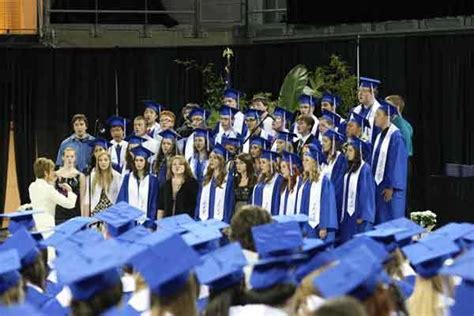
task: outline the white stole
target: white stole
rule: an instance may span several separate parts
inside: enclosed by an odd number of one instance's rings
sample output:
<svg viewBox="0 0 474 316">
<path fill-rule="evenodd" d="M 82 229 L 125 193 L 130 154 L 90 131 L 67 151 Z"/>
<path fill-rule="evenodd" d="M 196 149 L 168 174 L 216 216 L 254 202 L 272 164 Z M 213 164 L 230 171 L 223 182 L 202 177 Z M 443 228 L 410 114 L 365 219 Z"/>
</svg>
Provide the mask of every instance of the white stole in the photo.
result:
<svg viewBox="0 0 474 316">
<path fill-rule="evenodd" d="M 228 175 L 223 183 L 221 187 L 216 186 L 215 191 L 214 197 L 214 201 L 213 218 L 222 221 L 224 217 L 224 213 L 226 194 L 227 183 L 228 183 L 227 179 Z M 211 199 L 212 182 L 215 180 L 211 180 L 210 182 L 203 186 L 199 203 L 199 219 L 202 221 L 209 219 L 210 214 L 209 210 Z"/>
<path fill-rule="evenodd" d="M 344 177 L 343 206 L 341 220 L 344 218 L 345 211 L 347 206 L 347 212 L 351 217 L 355 213 L 357 193 L 357 186 L 360 173 L 363 166 L 366 162 L 362 162 L 358 169 L 352 173 L 346 173 Z M 347 187 L 347 182 L 349 179 L 349 186 Z M 348 190 L 348 192 L 346 191 L 346 187 Z M 347 202 L 346 199 L 346 194 L 347 196 Z"/>
<path fill-rule="evenodd" d="M 209 210 L 210 196 L 211 192 L 212 180 L 207 183 L 207 184 L 203 186 L 199 203 L 199 218 L 202 222 L 203 221 L 207 220 L 209 217 Z"/>
<path fill-rule="evenodd" d="M 111 162 L 116 164 L 122 166 L 126 163 L 125 158 L 126 160 L 126 151 L 128 146 L 128 142 L 123 140 L 119 143 L 114 140 L 111 140 L 112 147 L 110 147 L 108 151 L 111 158 Z M 121 148 L 120 151 L 120 155 L 118 158 L 116 148 L 118 144 L 122 147 Z"/>
<path fill-rule="evenodd" d="M 340 153 L 338 150 L 336 153 L 336 156 L 334 160 L 329 162 L 329 164 L 323 164 L 321 170 L 322 168 L 322 173 L 326 175 L 329 179 L 331 179 L 332 171 L 337 161 L 340 154 Z"/>
<path fill-rule="evenodd" d="M 193 157 L 194 153 L 194 132 L 192 132 L 189 136 L 186 141 L 184 153 L 184 155 L 187 161 L 188 161 Z"/>
<path fill-rule="evenodd" d="M 299 191 L 300 179 L 298 176 L 296 179 L 296 183 L 294 187 L 292 192 L 289 192 L 289 187 L 287 186 L 285 190 L 281 195 L 280 200 L 280 204 L 279 215 L 285 215 L 285 211 L 287 216 L 288 215 L 293 215 L 297 212 L 296 210 L 297 198 Z M 286 203 L 286 210 L 285 207 L 285 201 Z M 288 192 L 288 197 L 287 195 Z"/>
<path fill-rule="evenodd" d="M 313 228 L 319 225 L 320 219 L 320 206 L 322 189 L 323 175 L 321 175 L 318 182 L 311 182 L 311 186 L 309 194 L 310 194 L 308 207 L 308 224 Z M 301 206 L 303 195 L 305 192 L 304 187 L 306 184 L 305 182 L 301 187 L 298 194 L 297 205 L 297 209 L 301 212 Z"/>
<path fill-rule="evenodd" d="M 270 182 L 266 183 L 264 186 L 262 194 L 262 205 L 261 207 L 271 213 L 272 207 L 272 201 L 273 193 L 276 181 L 277 178 L 279 174 L 277 173 L 276 172 Z"/>
<path fill-rule="evenodd" d="M 129 175 L 128 190 L 129 204 L 142 210 L 146 216 L 147 212 L 148 204 L 149 184 L 150 178 L 148 174 L 141 180 L 139 186 L 137 180 L 132 173 Z"/>
<path fill-rule="evenodd" d="M 378 186 L 383 180 L 384 176 L 388 150 L 392 134 L 399 129 L 395 125 L 391 124 L 382 142 L 377 163 L 375 174 L 375 181 Z M 376 149 L 380 141 L 381 136 L 381 132 L 377 137 L 375 142 L 373 155 L 372 160 L 373 164 L 375 157 Z"/>
</svg>

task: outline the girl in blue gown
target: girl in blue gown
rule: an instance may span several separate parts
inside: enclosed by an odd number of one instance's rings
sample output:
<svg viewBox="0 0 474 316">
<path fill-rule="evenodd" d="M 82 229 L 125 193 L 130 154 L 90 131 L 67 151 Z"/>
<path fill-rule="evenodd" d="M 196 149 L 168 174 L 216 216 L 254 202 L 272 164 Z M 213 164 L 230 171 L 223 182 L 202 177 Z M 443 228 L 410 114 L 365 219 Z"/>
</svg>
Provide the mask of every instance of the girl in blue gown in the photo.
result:
<svg viewBox="0 0 474 316">
<path fill-rule="evenodd" d="M 349 165 L 344 177 L 343 186 L 343 196 L 342 211 L 339 232 L 339 241 L 342 243 L 352 238 L 355 234 L 369 230 L 372 226 L 375 220 L 375 184 L 370 165 L 362 160 L 363 147 L 368 145 L 358 138 L 353 138 L 347 147 L 346 155 Z"/>
<path fill-rule="evenodd" d="M 162 138 L 159 151 L 156 158 L 153 169 L 154 173 L 158 178 L 160 185 L 166 182 L 166 177 L 168 168 L 167 167 L 169 159 L 179 153 L 177 146 L 177 141 L 180 137 L 175 131 L 171 130 L 165 130 L 159 133 Z"/>
<path fill-rule="evenodd" d="M 305 214 L 308 216 L 308 222 L 304 227 L 305 234 L 310 237 L 318 237 L 326 241 L 331 242 L 335 242 L 335 234 L 338 228 L 337 214 L 334 188 L 330 180 L 320 172 L 320 163 L 324 161 L 324 157 L 321 151 L 315 146 L 311 144 L 303 155 L 303 184 L 299 191 L 297 201 L 297 207 L 298 213 Z"/>
<path fill-rule="evenodd" d="M 208 164 L 209 148 L 209 130 L 197 128 L 199 129 L 194 129 L 193 136 L 193 153 L 188 162 L 190 166 L 194 176 L 201 184 L 206 173 Z"/>
<path fill-rule="evenodd" d="M 282 176 L 284 180 L 281 188 L 280 201 L 280 206 L 278 215 L 292 215 L 297 213 L 297 199 L 298 193 L 303 183 L 301 176 L 302 164 L 301 160 L 299 156 L 295 154 L 287 152 L 282 152 L 282 158 L 280 164 L 280 169 Z"/>
</svg>

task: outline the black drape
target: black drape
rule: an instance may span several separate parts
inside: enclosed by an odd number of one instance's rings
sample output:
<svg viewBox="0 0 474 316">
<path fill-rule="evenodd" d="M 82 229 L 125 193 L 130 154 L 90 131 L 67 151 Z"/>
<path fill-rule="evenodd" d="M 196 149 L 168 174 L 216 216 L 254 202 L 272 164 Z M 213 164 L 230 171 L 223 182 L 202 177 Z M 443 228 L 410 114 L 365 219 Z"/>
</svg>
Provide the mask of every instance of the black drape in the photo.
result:
<svg viewBox="0 0 474 316">
<path fill-rule="evenodd" d="M 6 194 L 7 175 L 8 157 L 9 131 L 10 110 L 9 101 L 9 86 L 8 63 L 0 63 L 0 212 L 3 212 Z M 0 60 L 5 60 L 6 56 L 6 51 L 0 51 Z"/>
<path fill-rule="evenodd" d="M 142 112 L 140 100 L 151 97 L 177 112 L 182 105 L 189 101 L 202 102 L 201 79 L 198 73 L 175 64 L 174 59 L 193 59 L 200 63 L 214 62 L 218 70 L 223 68 L 222 47 L 186 47 L 181 48 L 139 49 L 11 49 L 6 52 L 11 56 L 1 60 L 13 63 L 15 120 L 22 128 L 16 129 L 21 155 L 18 159 L 18 167 L 21 172 L 30 172 L 34 153 L 34 139 L 38 140 L 38 154 L 55 158 L 59 142 L 71 133 L 69 121 L 74 113 L 84 112 L 92 123 L 97 119 L 102 120 L 115 112 L 115 71 L 119 79 L 119 113 L 130 118 Z M 474 164 L 473 127 L 470 121 L 473 116 L 474 89 L 469 88 L 474 81 L 473 61 L 474 47 L 474 34 L 450 34 L 361 39 L 360 48 L 361 75 L 378 78 L 383 81 L 381 96 L 396 93 L 406 97 L 406 107 L 404 115 L 414 128 L 414 158 L 413 199 L 410 203 L 411 208 L 424 209 L 428 206 L 429 175 L 441 173 L 445 162 Z M 233 85 L 250 95 L 258 91 L 268 91 L 277 96 L 282 81 L 288 70 L 298 63 L 306 64 L 310 69 L 327 63 L 331 54 L 337 53 L 356 70 L 356 47 L 354 39 L 340 40 L 244 46 L 234 46 Z M 21 181 L 30 181 L 31 173 L 23 175 Z M 23 199 L 26 186 L 21 186 Z"/>
</svg>

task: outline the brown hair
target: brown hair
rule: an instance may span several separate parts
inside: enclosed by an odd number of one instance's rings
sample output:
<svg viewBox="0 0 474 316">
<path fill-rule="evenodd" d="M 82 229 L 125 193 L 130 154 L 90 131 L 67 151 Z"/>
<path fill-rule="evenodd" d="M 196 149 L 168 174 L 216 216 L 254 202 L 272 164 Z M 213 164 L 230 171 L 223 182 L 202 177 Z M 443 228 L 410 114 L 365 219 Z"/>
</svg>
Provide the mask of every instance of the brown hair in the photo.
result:
<svg viewBox="0 0 474 316">
<path fill-rule="evenodd" d="M 72 299 L 70 304 L 72 315 L 76 316 L 89 315 L 97 315 L 101 314 L 112 307 L 120 304 L 122 298 L 122 294 L 123 290 L 121 281 L 115 285 L 111 287 L 107 288 L 96 294 L 87 300 L 78 300 Z"/>
<path fill-rule="evenodd" d="M 221 155 L 214 154 L 217 158 L 219 161 L 221 165 L 219 169 L 219 174 L 216 179 L 216 184 L 219 188 L 223 183 L 227 175 L 227 172 L 224 157 L 220 156 Z M 206 185 L 212 180 L 214 172 L 214 169 L 208 167 L 203 182 L 203 186 Z M 212 152 L 211 155 L 213 154 Z"/>
<path fill-rule="evenodd" d="M 301 121 L 305 122 L 306 124 L 311 126 L 311 129 L 314 126 L 315 122 L 312 116 L 308 115 L 307 115 L 302 114 L 298 116 L 296 121 L 297 123 Z"/>
<path fill-rule="evenodd" d="M 53 161 L 47 158 L 41 157 L 35 160 L 33 167 L 34 174 L 36 178 L 43 179 L 45 178 L 47 172 L 49 172 L 56 167 Z"/>
<path fill-rule="evenodd" d="M 246 166 L 247 175 L 248 179 L 248 187 L 252 187 L 256 184 L 257 180 L 257 179 L 254 167 L 254 162 L 252 156 L 248 153 L 242 153 L 238 155 L 235 158 L 243 162 Z M 240 182 L 241 175 L 237 172 L 236 180 L 235 182 L 236 186 L 238 186 Z"/>
<path fill-rule="evenodd" d="M 269 160 L 269 162 L 271 165 L 271 170 L 270 174 L 266 174 L 266 176 L 260 169 L 260 174 L 258 178 L 258 180 L 259 182 L 268 183 L 272 180 L 274 176 L 278 171 L 278 167 L 276 162 Z M 263 158 L 260 158 L 260 162 L 261 160 Z"/>
<path fill-rule="evenodd" d="M 268 211 L 264 209 L 257 206 L 250 205 L 246 205 L 236 212 L 231 221 L 230 232 L 230 239 L 233 241 L 238 241 L 243 248 L 251 251 L 255 251 L 255 247 L 251 231 L 252 227 L 270 223 L 272 222 L 272 218 Z"/>
<path fill-rule="evenodd" d="M 378 284 L 376 288 L 374 293 L 363 302 L 366 310 L 369 316 L 390 316 L 395 309 L 395 304 L 392 297 L 390 292 L 382 284 Z M 427 315 L 425 314 L 412 314 L 415 315 Z"/>
<path fill-rule="evenodd" d="M 311 160 L 314 165 L 311 171 L 310 172 L 304 171 L 303 174 L 303 180 L 306 181 L 308 180 L 312 182 L 318 182 L 320 178 L 320 173 L 318 167 L 317 162 L 312 159 Z"/>
<path fill-rule="evenodd" d="M 386 97 L 385 100 L 398 108 L 400 113 L 402 113 L 404 109 L 405 105 L 405 102 L 402 96 L 398 95 L 390 95 Z"/>
<path fill-rule="evenodd" d="M 87 128 L 88 126 L 88 122 L 87 117 L 83 114 L 76 114 L 72 117 L 71 121 L 71 125 L 74 125 L 75 122 L 79 120 L 85 121 L 84 122 Z"/>
<path fill-rule="evenodd" d="M 173 174 L 172 169 L 172 165 L 175 160 L 176 160 L 185 167 L 184 176 L 185 181 L 188 181 L 189 179 L 193 179 L 194 177 L 193 173 L 185 157 L 181 155 L 175 155 L 169 159 L 167 169 L 167 178 L 168 180 L 172 178 Z"/>
<path fill-rule="evenodd" d="M 160 117 L 165 116 L 167 116 L 173 120 L 174 123 L 176 119 L 176 118 L 174 113 L 168 110 L 163 110 L 162 112 L 161 110 Z"/>
<path fill-rule="evenodd" d="M 110 156 L 107 152 L 103 152 L 101 153 L 100 153 L 96 160 L 95 172 L 95 176 L 92 181 L 92 192 L 93 194 L 97 183 L 107 192 L 109 188 L 109 187 L 113 180 L 112 165 Z M 104 171 L 103 170 L 99 168 L 99 158 L 106 155 L 109 160 L 109 164 L 108 168 Z"/>
<path fill-rule="evenodd" d="M 183 288 L 175 294 L 168 296 L 157 296 L 151 293 L 151 316 L 177 315 L 197 316 L 198 312 L 196 304 L 198 294 L 198 285 L 196 279 L 192 273 L 189 277 Z"/>
<path fill-rule="evenodd" d="M 33 263 L 23 267 L 20 272 L 23 277 L 25 281 L 25 287 L 27 281 L 39 287 L 45 291 L 47 274 L 46 269 L 42 255 L 42 253 L 39 253 Z"/>
<path fill-rule="evenodd" d="M 133 122 L 135 123 L 136 122 L 141 120 L 145 122 L 146 122 L 145 118 L 142 116 L 140 115 L 135 117 Z"/>
<path fill-rule="evenodd" d="M 311 315 L 316 316 L 366 316 L 368 315 L 364 307 L 359 301 L 354 298 L 348 296 L 344 296 L 338 298 L 332 299 L 325 302 Z"/>
<path fill-rule="evenodd" d="M 0 305 L 14 305 L 19 304 L 23 302 L 25 293 L 24 292 L 24 286 L 21 277 L 17 284 L 6 291 L 2 294 L 0 296 Z"/>
<path fill-rule="evenodd" d="M 281 188 L 281 191 L 279 192 L 283 193 L 288 187 L 289 192 L 293 192 L 294 189 L 296 185 L 297 180 L 300 175 L 300 172 L 297 165 L 295 164 L 293 164 L 293 171 L 292 169 L 293 174 L 294 175 L 290 176 L 290 181 L 287 180 L 289 179 L 284 178 Z M 288 162 L 288 168 L 291 169 L 290 166 L 291 166 Z"/>
</svg>

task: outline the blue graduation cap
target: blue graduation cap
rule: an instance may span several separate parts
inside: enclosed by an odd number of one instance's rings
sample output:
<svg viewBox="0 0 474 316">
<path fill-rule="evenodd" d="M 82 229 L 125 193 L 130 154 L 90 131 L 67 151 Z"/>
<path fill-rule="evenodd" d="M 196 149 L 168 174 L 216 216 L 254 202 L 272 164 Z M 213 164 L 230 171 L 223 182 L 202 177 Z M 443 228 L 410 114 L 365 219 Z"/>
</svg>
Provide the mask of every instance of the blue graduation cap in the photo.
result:
<svg viewBox="0 0 474 316">
<path fill-rule="evenodd" d="M 350 113 L 349 120 L 350 122 L 354 122 L 358 124 L 362 129 L 367 128 L 371 128 L 370 122 L 364 117 L 357 113 L 353 112 Z"/>
<path fill-rule="evenodd" d="M 381 100 L 379 101 L 380 105 L 379 109 L 386 113 L 390 118 L 391 118 L 399 114 L 398 111 L 397 107 L 396 107 L 388 102 L 384 101 L 385 100 Z"/>
<path fill-rule="evenodd" d="M 22 267 L 26 267 L 34 262 L 40 253 L 36 242 L 30 234 L 24 228 L 20 228 L 3 243 L 0 247 L 0 252 L 7 250 L 13 249 L 17 250 L 21 263 Z"/>
<path fill-rule="evenodd" d="M 218 220 L 214 218 L 209 219 L 201 222 L 199 222 L 203 225 L 207 227 L 212 227 L 217 229 L 220 230 L 224 229 L 230 226 L 229 224 L 223 221 Z"/>
<path fill-rule="evenodd" d="M 359 80 L 359 86 L 365 88 L 369 88 L 372 90 L 377 89 L 381 83 L 381 81 L 379 80 L 366 77 L 360 77 Z"/>
<path fill-rule="evenodd" d="M 390 253 L 386 249 L 383 244 L 369 237 L 365 236 L 358 236 L 335 248 L 332 252 L 335 258 L 342 259 L 346 256 L 346 254 L 350 252 L 354 249 L 363 246 L 365 246 L 379 261 L 384 262 L 388 261 L 390 258 Z"/>
<path fill-rule="evenodd" d="M 371 150 L 371 144 L 357 137 L 352 137 L 348 139 L 348 144 L 352 146 L 360 151 L 361 157 L 363 152 L 370 152 Z"/>
<path fill-rule="evenodd" d="M 282 140 L 286 142 L 293 143 L 293 139 L 298 136 L 297 135 L 293 133 L 283 131 L 279 131 L 278 130 L 276 139 Z"/>
<path fill-rule="evenodd" d="M 259 136 L 254 136 L 252 137 L 251 137 L 249 141 L 250 141 L 250 145 L 255 145 L 260 147 L 263 149 L 267 149 L 269 146 L 268 141 L 265 139 Z"/>
<path fill-rule="evenodd" d="M 144 138 L 139 136 L 133 135 L 129 135 L 129 136 L 124 139 L 130 144 L 139 145 L 140 145 L 148 140 Z"/>
<path fill-rule="evenodd" d="M 458 223 L 452 222 L 454 223 L 449 223 L 439 228 L 432 232 L 432 236 L 440 235 L 448 239 L 453 241 L 457 241 L 463 238 L 463 236 L 467 235 L 474 232 L 474 225 L 470 223 Z"/>
<path fill-rule="evenodd" d="M 88 229 L 84 230 L 81 230 L 71 235 L 66 238 L 59 241 L 53 245 L 58 253 L 62 256 L 66 256 L 72 253 L 73 254 L 78 252 L 85 247 L 90 245 L 94 245 L 99 242 L 103 241 L 104 239 L 103 235 L 94 229 Z"/>
<path fill-rule="evenodd" d="M 219 247 L 219 242 L 223 235 L 222 234 L 219 229 L 211 226 L 206 226 L 198 222 L 183 224 L 183 227 L 189 231 L 182 235 L 183 240 L 190 246 L 192 247 L 201 254 L 203 254 L 213 250 Z"/>
<path fill-rule="evenodd" d="M 198 107 L 194 107 L 191 111 L 189 115 L 190 118 L 195 117 L 195 116 L 202 117 L 205 122 L 210 116 L 210 112 L 207 110 L 203 108 Z"/>
<path fill-rule="evenodd" d="M 224 90 L 223 97 L 226 98 L 230 98 L 235 100 L 239 100 L 243 95 L 243 93 L 235 89 L 227 88 L 229 89 Z"/>
<path fill-rule="evenodd" d="M 187 214 L 181 214 L 173 216 L 167 217 L 166 217 L 156 221 L 157 225 L 158 225 L 158 229 L 163 229 L 174 232 L 179 234 L 187 232 L 187 229 L 182 225 L 192 223 L 196 222 Z"/>
<path fill-rule="evenodd" d="M 407 230 L 405 228 L 389 227 L 385 227 L 365 232 L 358 235 L 369 237 L 383 244 L 388 252 L 394 251 L 398 246 L 397 241 L 395 236 L 400 233 L 401 233 Z"/>
<path fill-rule="evenodd" d="M 262 150 L 262 154 L 261 159 L 264 159 L 269 160 L 273 162 L 277 161 L 277 159 L 279 156 L 280 155 L 276 152 L 269 150 L 264 150 L 266 149 Z"/>
<path fill-rule="evenodd" d="M 55 226 L 53 234 L 47 238 L 40 242 L 42 246 L 51 246 L 55 247 L 66 239 L 70 236 L 81 230 L 85 228 L 89 225 L 97 221 L 95 218 L 87 217 L 75 217 L 70 219 L 65 222 Z"/>
<path fill-rule="evenodd" d="M 90 147 L 94 148 L 97 146 L 101 147 L 107 150 L 108 148 L 112 146 L 112 144 L 106 140 L 102 138 L 98 137 L 93 140 L 89 141 L 88 144 Z"/>
<path fill-rule="evenodd" d="M 196 128 L 193 130 L 194 136 L 195 137 L 203 137 L 209 140 L 210 130 L 201 128 Z"/>
<path fill-rule="evenodd" d="M 162 137 L 166 139 L 170 139 L 175 141 L 181 138 L 181 136 L 175 131 L 171 129 L 167 129 L 167 130 L 162 131 L 158 134 Z"/>
<path fill-rule="evenodd" d="M 129 120 L 125 118 L 118 116 L 111 116 L 106 120 L 106 124 L 111 127 L 120 127 L 125 128 L 127 123 L 129 122 Z"/>
<path fill-rule="evenodd" d="M 300 105 L 303 104 L 308 104 L 313 107 L 315 106 L 317 102 L 317 98 L 315 96 L 303 94 L 298 97 L 298 102 Z"/>
<path fill-rule="evenodd" d="M 415 243 L 402 248 L 402 251 L 408 259 L 417 273 L 424 278 L 435 276 L 443 266 L 445 260 L 449 258 L 460 251 L 459 247 L 452 241 L 439 235 L 438 237 L 426 239 L 422 239 Z"/>
<path fill-rule="evenodd" d="M 289 221 L 291 222 L 279 223 L 273 223 L 252 227 L 252 233 L 255 247 L 260 257 L 264 257 L 294 253 L 300 250 L 303 245 L 303 239 L 301 230 L 297 222 Z M 278 239 L 274 237 L 278 235 Z"/>
<path fill-rule="evenodd" d="M 290 170 L 291 176 L 293 173 L 293 165 L 296 165 L 298 169 L 302 169 L 302 161 L 299 155 L 292 153 L 284 151 L 283 153 L 282 151 L 282 161 L 284 161 L 290 164 Z"/>
<path fill-rule="evenodd" d="M 474 304 L 472 304 L 472 299 L 474 296 L 474 286 L 472 282 L 464 282 L 456 288 L 455 295 L 454 299 L 455 303 L 450 309 L 450 315 L 474 315 Z"/>
<path fill-rule="evenodd" d="M 226 149 L 220 144 L 216 144 L 213 149 L 213 150 L 211 151 L 217 155 L 221 156 L 225 158 L 228 156 L 228 153 Z"/>
<path fill-rule="evenodd" d="M 161 296 L 170 296 L 180 291 L 188 280 L 190 271 L 200 262 L 199 255 L 189 246 L 188 246 L 180 236 L 175 234 L 170 234 L 157 243 L 146 249 L 136 257 L 134 268 L 141 274 L 149 286 L 152 293 Z M 159 273 L 157 273 L 156 267 L 160 267 Z"/>
<path fill-rule="evenodd" d="M 303 240 L 303 244 L 301 250 L 302 253 L 314 254 L 316 250 L 317 251 L 324 249 L 332 244 L 327 242 L 326 242 L 318 238 L 306 238 L 304 239 Z"/>
<path fill-rule="evenodd" d="M 227 145 L 233 146 L 237 148 L 239 148 L 241 146 L 242 142 L 242 140 L 238 138 L 228 137 L 223 137 L 222 141 L 222 145 L 225 147 Z"/>
<path fill-rule="evenodd" d="M 20 258 L 16 249 L 11 249 L 4 251 L 0 252 L 0 295 L 17 285 L 21 277 L 20 273 L 17 271 L 21 269 Z"/>
<path fill-rule="evenodd" d="M 338 127 L 339 126 L 342 119 L 341 116 L 334 112 L 333 112 L 326 110 L 322 110 L 322 119 L 331 122 L 334 127 Z"/>
<path fill-rule="evenodd" d="M 262 111 L 255 109 L 248 109 L 245 113 L 245 119 L 253 119 L 258 121 L 260 120 L 263 113 Z"/>
<path fill-rule="evenodd" d="M 328 129 L 323 135 L 329 138 L 334 142 L 338 142 L 341 143 L 345 142 L 346 138 L 343 134 L 339 133 L 336 131 L 332 129 Z"/>
<path fill-rule="evenodd" d="M 142 101 L 145 107 L 145 109 L 151 109 L 157 113 L 159 116 L 164 107 L 164 106 L 154 101 L 150 100 L 144 100 Z"/>
<path fill-rule="evenodd" d="M 374 292 L 380 280 L 380 275 L 382 272 L 382 266 L 376 257 L 364 246 L 360 246 L 352 251 L 341 261 L 336 265 L 323 272 L 313 280 L 314 287 L 319 290 L 324 298 L 330 298 L 348 295 L 358 298 L 360 300 L 364 300 Z"/>
<path fill-rule="evenodd" d="M 226 105 L 222 105 L 219 110 L 220 117 L 221 116 L 228 116 L 232 118 L 238 111 L 238 109 L 230 107 Z"/>
<path fill-rule="evenodd" d="M 318 148 L 318 146 L 312 143 L 308 145 L 308 149 L 310 149 L 304 153 L 304 156 L 308 156 L 309 157 L 318 163 L 318 165 L 320 165 L 324 163 L 326 163 L 326 159 L 320 148 Z"/>
<path fill-rule="evenodd" d="M 134 243 L 143 238 L 151 234 L 151 232 L 146 228 L 140 225 L 138 225 L 121 234 L 120 235 L 115 237 L 116 240 L 120 242 L 130 243 Z"/>
<path fill-rule="evenodd" d="M 125 202 L 120 202 L 115 205 L 110 207 L 103 211 L 95 215 L 94 217 L 104 222 L 105 222 L 107 230 L 111 236 L 115 237 L 119 235 L 136 226 L 136 220 L 144 215 L 143 211 L 139 209 L 132 206 Z"/>
<path fill-rule="evenodd" d="M 32 230 L 35 226 L 33 215 L 34 214 L 42 213 L 42 211 L 36 210 L 30 210 L 28 211 L 18 211 L 7 213 L 0 214 L 0 217 L 9 218 L 9 224 L 8 228 L 11 234 L 15 232 L 21 227 L 23 227 L 27 230 Z"/>
<path fill-rule="evenodd" d="M 196 274 L 201 284 L 209 285 L 211 291 L 219 291 L 230 287 L 241 282 L 244 278 L 243 267 L 247 265 L 247 261 L 243 253 L 243 251 L 239 243 L 232 243 L 209 253 L 202 257 L 202 264 L 196 266 Z"/>
<path fill-rule="evenodd" d="M 294 114 L 291 112 L 283 108 L 279 107 L 275 107 L 273 114 L 274 117 L 280 117 L 286 122 L 292 122 L 294 118 Z"/>
<path fill-rule="evenodd" d="M 153 152 L 146 148 L 141 145 L 131 149 L 131 152 L 136 156 L 142 157 L 146 159 L 147 159 L 153 155 Z"/>
<path fill-rule="evenodd" d="M 333 106 L 338 107 L 341 103 L 341 99 L 339 96 L 327 93 L 323 93 L 320 103 L 326 102 L 329 103 Z"/>
<path fill-rule="evenodd" d="M 295 278 L 297 282 L 301 282 L 305 277 L 311 273 L 316 270 L 337 260 L 331 251 L 324 250 L 318 253 L 311 256 L 310 259 L 305 261 L 298 265 L 294 272 Z"/>
<path fill-rule="evenodd" d="M 272 219 L 276 222 L 281 223 L 292 222 L 296 222 L 300 224 L 303 224 L 308 222 L 308 216 L 305 214 L 294 214 L 292 215 L 276 215 L 272 216 Z"/>
<path fill-rule="evenodd" d="M 305 257 L 300 254 L 294 254 L 292 255 L 282 256 L 265 258 L 260 260 L 254 265 L 250 279 L 250 283 L 253 289 L 260 290 L 270 288 L 278 284 L 295 284 L 295 279 L 292 273 L 292 268 L 296 261 L 300 260 Z"/>
<path fill-rule="evenodd" d="M 28 303 L 20 303 L 22 304 L 12 305 L 0 305 L 0 315 L 5 316 L 16 316 L 20 315 L 37 316 L 44 316 L 44 313 L 40 311 L 34 306 Z"/>
<path fill-rule="evenodd" d="M 399 245 L 403 246 L 411 241 L 412 237 L 419 234 L 426 232 L 424 228 L 410 220 L 404 217 L 401 217 L 375 226 L 374 229 L 396 228 L 403 229 L 402 231 L 394 234 L 395 239 Z"/>
</svg>

